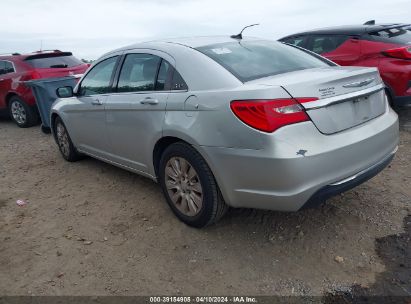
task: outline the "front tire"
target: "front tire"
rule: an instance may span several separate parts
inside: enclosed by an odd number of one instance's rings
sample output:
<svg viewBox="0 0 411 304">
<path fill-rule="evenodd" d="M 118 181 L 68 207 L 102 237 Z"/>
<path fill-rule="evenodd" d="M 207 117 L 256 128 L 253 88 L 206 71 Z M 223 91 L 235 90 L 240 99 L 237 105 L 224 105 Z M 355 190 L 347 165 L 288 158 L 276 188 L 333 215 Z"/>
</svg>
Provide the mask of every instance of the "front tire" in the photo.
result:
<svg viewBox="0 0 411 304">
<path fill-rule="evenodd" d="M 38 124 L 39 120 L 39 116 L 36 108 L 32 107 L 28 105 L 21 99 L 17 96 L 13 96 L 10 100 L 9 105 L 9 112 L 10 116 L 17 125 L 22 128 L 27 128 Z"/>
<path fill-rule="evenodd" d="M 181 221 L 192 227 L 201 228 L 216 222 L 225 214 L 228 208 L 223 199 L 214 177 L 206 162 L 198 152 L 191 146 L 185 143 L 179 142 L 171 145 L 165 150 L 161 157 L 159 169 L 159 177 L 161 186 L 167 202 L 174 213 Z"/>
<path fill-rule="evenodd" d="M 59 149 L 64 159 L 70 162 L 74 162 L 80 159 L 81 158 L 81 154 L 77 151 L 73 144 L 66 128 L 63 122 L 60 117 L 55 118 L 54 128 L 54 132 Z"/>
</svg>

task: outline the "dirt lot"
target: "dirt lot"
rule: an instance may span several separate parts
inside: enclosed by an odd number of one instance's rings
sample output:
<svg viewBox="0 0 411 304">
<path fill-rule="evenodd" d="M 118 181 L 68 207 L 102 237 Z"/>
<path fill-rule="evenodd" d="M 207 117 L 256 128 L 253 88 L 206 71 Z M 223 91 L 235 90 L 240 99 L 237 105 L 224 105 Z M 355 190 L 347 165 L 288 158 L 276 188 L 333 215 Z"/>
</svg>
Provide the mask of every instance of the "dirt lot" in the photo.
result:
<svg viewBox="0 0 411 304">
<path fill-rule="evenodd" d="M 192 229 L 179 222 L 173 215 L 164 201 L 158 185 L 147 179 L 90 158 L 73 164 L 65 162 L 59 154 L 51 136 L 42 134 L 39 128 L 20 129 L 6 119 L 0 119 L 0 295 L 162 295 L 166 294 L 203 295 L 325 295 L 329 293 L 393 294 L 411 295 L 411 152 L 411 109 L 401 109 L 401 139 L 399 151 L 392 165 L 372 180 L 330 201 L 320 208 L 291 214 L 250 210 L 231 210 L 219 224 L 203 230 Z M 29 204 L 23 208 L 16 205 L 18 199 L 28 200 Z"/>
</svg>

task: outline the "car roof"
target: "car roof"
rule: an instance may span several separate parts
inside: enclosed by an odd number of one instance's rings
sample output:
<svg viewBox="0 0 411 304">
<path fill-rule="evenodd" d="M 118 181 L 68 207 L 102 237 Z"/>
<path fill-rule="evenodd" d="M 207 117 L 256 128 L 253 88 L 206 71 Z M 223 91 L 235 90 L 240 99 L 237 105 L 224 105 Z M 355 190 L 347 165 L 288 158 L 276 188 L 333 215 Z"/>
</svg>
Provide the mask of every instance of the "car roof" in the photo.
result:
<svg viewBox="0 0 411 304">
<path fill-rule="evenodd" d="M 203 46 L 222 43 L 239 41 L 227 35 L 222 36 L 205 36 L 189 37 L 169 38 L 154 40 L 143 42 L 136 43 L 131 45 L 114 50 L 108 53 L 109 54 L 115 52 L 128 50 L 132 49 L 143 48 L 156 48 L 160 50 L 167 48 L 167 44 L 179 45 L 191 48 L 197 48 Z M 262 40 L 254 37 L 243 37 L 242 41 L 249 41 Z M 105 55 L 102 56 L 105 57 Z"/>
<path fill-rule="evenodd" d="M 224 35 L 222 36 L 206 36 L 188 37 L 172 38 L 157 40 L 157 42 L 164 42 L 178 44 L 193 48 L 195 48 L 208 45 L 238 41 L 238 39 L 230 38 L 232 37 Z M 244 41 L 256 40 L 258 38 L 250 37 L 245 37 L 241 40 Z"/>
<path fill-rule="evenodd" d="M 21 55 L 17 53 L 13 53 L 15 54 L 0 54 L 0 60 L 7 60 L 12 61 L 16 59 L 20 59 L 21 57 Z"/>
<path fill-rule="evenodd" d="M 352 35 L 362 35 L 362 34 L 374 32 L 390 28 L 402 26 L 409 26 L 409 24 L 393 23 L 389 23 L 387 24 L 382 24 L 360 25 L 355 25 L 339 26 L 331 27 L 316 29 L 309 31 L 302 32 L 286 36 L 280 39 L 284 39 L 290 37 L 302 35 L 313 34 L 329 34 Z"/>
<path fill-rule="evenodd" d="M 18 60 L 23 60 L 31 56 L 33 56 L 45 54 L 51 54 L 66 53 L 59 50 L 46 50 L 42 51 L 38 51 L 30 53 L 23 54 L 17 53 L 0 54 L 0 60 L 8 60 L 12 61 L 17 59 Z"/>
<path fill-rule="evenodd" d="M 214 90 L 222 88 L 237 87 L 242 82 L 224 67 L 210 57 L 195 49 L 202 46 L 224 43 L 238 43 L 239 39 L 234 39 L 227 35 L 225 36 L 211 36 L 193 37 L 171 38 L 161 39 L 138 43 L 114 50 L 103 55 L 92 64 L 94 66 L 107 59 L 113 56 L 117 56 L 125 52 L 132 52 L 136 50 L 140 50 L 144 51 L 149 50 L 164 53 L 162 57 L 170 63 L 179 73 L 186 82 L 190 90 Z M 265 40 L 263 39 L 249 37 L 243 37 L 242 42 Z M 281 43 L 279 42 L 273 41 L 273 43 Z"/>
</svg>

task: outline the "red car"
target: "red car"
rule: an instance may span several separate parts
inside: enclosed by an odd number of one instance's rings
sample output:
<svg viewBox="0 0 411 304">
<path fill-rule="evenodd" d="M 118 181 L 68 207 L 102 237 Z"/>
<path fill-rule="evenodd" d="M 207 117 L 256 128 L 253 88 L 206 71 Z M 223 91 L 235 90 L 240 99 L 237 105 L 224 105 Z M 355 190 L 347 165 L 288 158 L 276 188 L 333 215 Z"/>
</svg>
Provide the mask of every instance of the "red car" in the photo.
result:
<svg viewBox="0 0 411 304">
<path fill-rule="evenodd" d="M 402 105 L 411 104 L 411 25 L 407 24 L 376 24 L 373 20 L 359 26 L 345 26 L 315 30 L 292 35 L 280 39 L 280 41 L 304 48 L 319 54 L 329 59 L 342 66 L 356 66 L 377 67 L 386 85 L 388 94 L 393 105 Z"/>
<path fill-rule="evenodd" d="M 38 123 L 39 119 L 39 115 L 35 103 L 35 99 L 30 88 L 24 84 L 24 81 L 45 78 L 53 78 L 84 73 L 89 66 L 73 56 L 71 52 L 63 52 L 57 50 L 53 51 L 42 51 L 24 55 L 18 54 L 4 55 L 0 55 L 0 110 L 8 110 L 11 117 L 19 127 L 29 127 Z"/>
</svg>

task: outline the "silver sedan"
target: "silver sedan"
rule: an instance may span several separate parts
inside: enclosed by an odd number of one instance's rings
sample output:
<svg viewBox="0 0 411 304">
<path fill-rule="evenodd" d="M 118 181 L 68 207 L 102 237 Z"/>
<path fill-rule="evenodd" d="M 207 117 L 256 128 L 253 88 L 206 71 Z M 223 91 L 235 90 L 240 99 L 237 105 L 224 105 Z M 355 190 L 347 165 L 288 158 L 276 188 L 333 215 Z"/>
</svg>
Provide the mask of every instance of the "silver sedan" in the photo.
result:
<svg viewBox="0 0 411 304">
<path fill-rule="evenodd" d="M 84 154 L 151 178 L 159 182 L 169 205 L 179 219 L 191 226 L 201 227 L 211 224 L 223 216 L 229 206 L 287 211 L 293 211 L 314 206 L 332 196 L 347 190 L 367 180 L 379 172 L 393 159 L 398 143 L 398 118 L 387 102 L 384 85 L 376 68 L 356 67 L 340 67 L 319 56 L 297 47 L 255 38 L 203 37 L 157 41 L 141 43 L 110 52 L 97 60 L 74 88 L 68 87 L 58 88 L 59 97 L 52 108 L 51 121 L 53 134 L 64 158 L 69 161 L 76 161 Z"/>
</svg>

